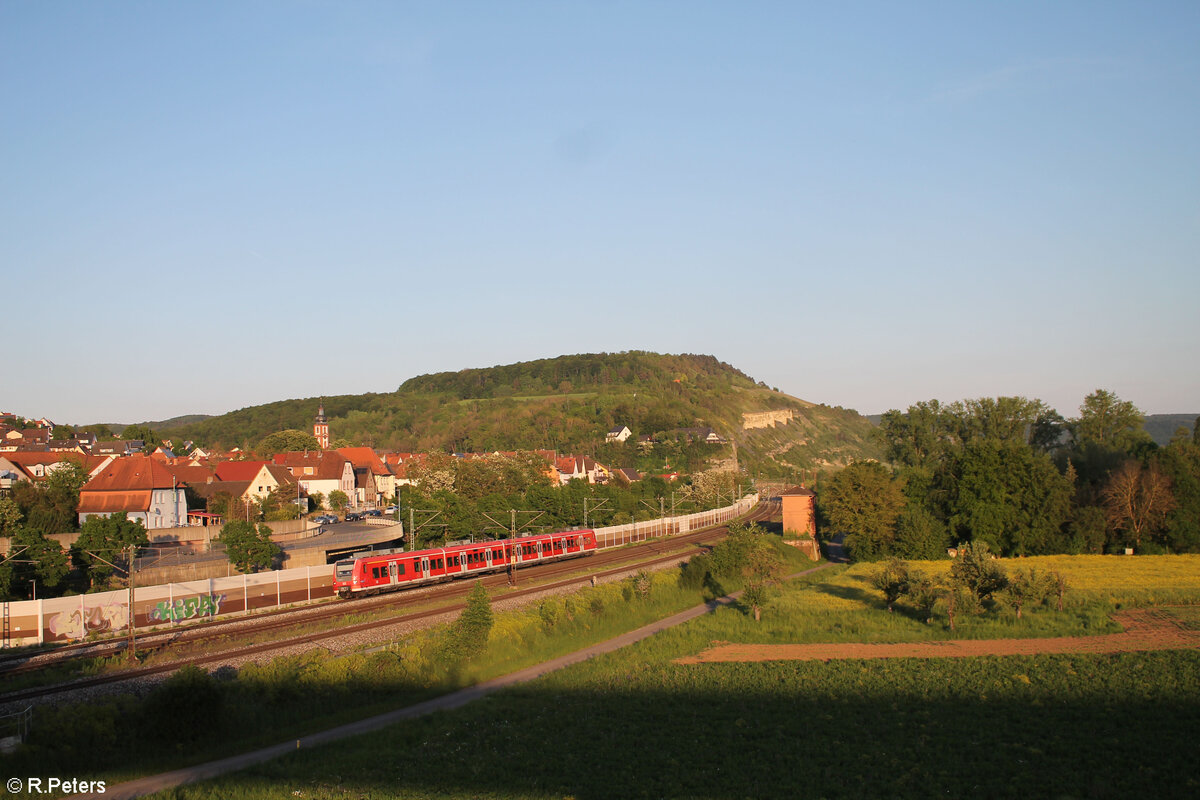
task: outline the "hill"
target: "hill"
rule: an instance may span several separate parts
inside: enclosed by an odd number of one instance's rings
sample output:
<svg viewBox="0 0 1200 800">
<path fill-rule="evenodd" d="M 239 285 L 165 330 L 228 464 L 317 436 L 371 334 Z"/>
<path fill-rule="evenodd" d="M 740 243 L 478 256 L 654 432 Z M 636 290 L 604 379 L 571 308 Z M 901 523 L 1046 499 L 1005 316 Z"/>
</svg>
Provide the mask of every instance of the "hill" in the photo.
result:
<svg viewBox="0 0 1200 800">
<path fill-rule="evenodd" d="M 764 477 L 789 477 L 797 470 L 844 463 L 854 457 L 875 457 L 879 454 L 870 438 L 870 424 L 854 411 L 823 406 L 774 391 L 732 366 L 706 355 L 634 353 L 572 355 L 500 366 L 418 376 L 404 382 L 395 392 L 287 400 L 246 408 L 193 423 L 170 427 L 170 434 L 213 446 L 251 448 L 267 434 L 287 428 L 309 430 L 319 402 L 323 401 L 334 440 L 401 451 L 486 451 L 540 448 L 590 454 L 607 463 L 644 469 L 694 469 L 708 461 L 733 458 L 733 446 L 700 444 L 686 429 L 711 428 L 738 447 L 740 465 Z M 605 433 L 616 425 L 628 426 L 635 436 L 623 444 L 605 443 Z M 636 447 L 636 436 L 649 433 L 660 442 L 647 453 Z"/>
<path fill-rule="evenodd" d="M 1183 428 L 1192 434 L 1200 414 L 1153 414 L 1145 416 L 1144 428 L 1159 446 L 1167 446 L 1178 429 Z"/>
</svg>

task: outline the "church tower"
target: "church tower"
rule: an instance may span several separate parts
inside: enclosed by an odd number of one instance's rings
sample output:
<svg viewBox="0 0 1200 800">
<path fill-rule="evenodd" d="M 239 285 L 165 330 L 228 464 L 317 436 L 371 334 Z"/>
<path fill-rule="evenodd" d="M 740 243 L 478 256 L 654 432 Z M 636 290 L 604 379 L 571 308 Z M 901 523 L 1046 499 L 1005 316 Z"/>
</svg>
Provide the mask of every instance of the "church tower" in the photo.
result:
<svg viewBox="0 0 1200 800">
<path fill-rule="evenodd" d="M 325 414 L 323 403 L 320 404 L 318 413 L 314 421 L 313 434 L 322 450 L 329 449 L 329 427 L 327 418 Z"/>
</svg>

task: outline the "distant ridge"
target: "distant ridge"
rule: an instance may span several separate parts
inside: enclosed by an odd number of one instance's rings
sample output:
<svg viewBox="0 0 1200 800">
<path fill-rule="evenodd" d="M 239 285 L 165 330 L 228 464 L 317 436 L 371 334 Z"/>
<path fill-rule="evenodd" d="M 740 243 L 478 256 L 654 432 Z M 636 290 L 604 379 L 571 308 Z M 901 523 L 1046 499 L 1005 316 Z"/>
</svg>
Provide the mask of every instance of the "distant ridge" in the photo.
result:
<svg viewBox="0 0 1200 800">
<path fill-rule="evenodd" d="M 732 446 L 699 445 L 698 430 L 710 428 L 722 439 L 739 444 L 739 465 L 765 476 L 788 476 L 861 457 L 879 457 L 867 421 L 851 410 L 827 407 L 779 392 L 710 355 L 685 354 L 671 355 L 631 352 L 570 355 L 506 365 L 421 375 L 405 381 L 395 392 L 322 397 L 333 438 L 349 444 L 400 451 L 488 452 L 521 449 L 546 449 L 608 457 L 622 467 L 636 464 L 654 469 L 694 467 L 706 461 L 732 461 Z M 277 401 L 187 423 L 170 422 L 171 433 L 209 446 L 252 448 L 268 434 L 285 429 L 310 430 L 318 398 Z M 791 411 L 790 420 L 773 427 L 744 430 L 743 415 Z M 621 448 L 606 442 L 606 433 L 615 426 L 629 426 L 634 438 Z M 647 434 L 668 443 L 651 455 L 637 451 L 636 438 Z"/>
</svg>

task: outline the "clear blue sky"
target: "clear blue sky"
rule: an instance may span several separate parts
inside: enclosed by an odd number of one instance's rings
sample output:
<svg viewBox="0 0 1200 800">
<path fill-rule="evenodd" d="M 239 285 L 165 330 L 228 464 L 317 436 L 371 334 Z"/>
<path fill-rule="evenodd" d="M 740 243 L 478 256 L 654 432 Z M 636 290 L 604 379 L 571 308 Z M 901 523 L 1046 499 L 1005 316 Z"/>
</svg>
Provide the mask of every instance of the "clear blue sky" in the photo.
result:
<svg viewBox="0 0 1200 800">
<path fill-rule="evenodd" d="M 127 422 L 224 411 L 284 398 L 391 390 L 413 375 L 583 352 L 638 350 L 710 353 L 773 386 L 806 399 L 873 413 L 923 400 L 1016 394 L 1043 399 L 1070 417 L 1090 390 L 1105 387 L 1149 413 L 1200 412 L 1200 3 L 401 2 L 25 2 L 0 1 L 0 293 L 6 343 L 0 375 L 0 409 L 72 423 Z"/>
</svg>

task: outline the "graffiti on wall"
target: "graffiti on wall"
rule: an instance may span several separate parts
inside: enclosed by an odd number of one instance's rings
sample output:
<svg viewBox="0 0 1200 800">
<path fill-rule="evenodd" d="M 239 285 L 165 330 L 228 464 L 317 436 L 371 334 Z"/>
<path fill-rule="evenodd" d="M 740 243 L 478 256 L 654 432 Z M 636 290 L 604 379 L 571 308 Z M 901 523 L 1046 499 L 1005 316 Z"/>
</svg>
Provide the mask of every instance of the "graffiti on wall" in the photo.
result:
<svg viewBox="0 0 1200 800">
<path fill-rule="evenodd" d="M 179 621 L 190 619 L 200 616 L 214 616 L 219 613 L 220 603 L 225 599 L 225 595 L 210 594 L 191 597 L 169 601 L 160 601 L 150 614 L 150 620 L 158 622 Z"/>
<path fill-rule="evenodd" d="M 48 618 L 47 627 L 53 638 L 64 637 L 70 639 L 83 639 L 89 634 L 120 630 L 128 627 L 128 613 L 125 603 L 115 601 L 88 609 L 77 608 L 70 611 L 61 612 Z"/>
</svg>

